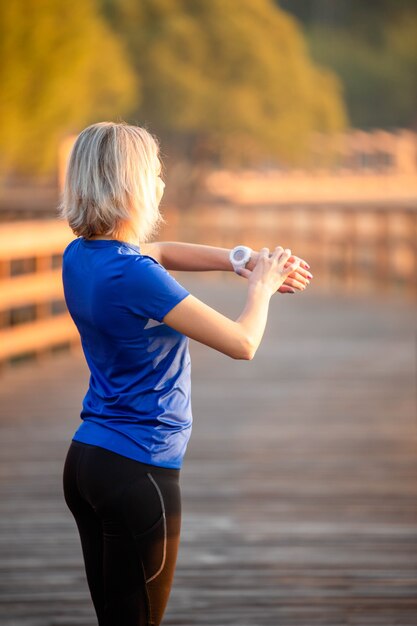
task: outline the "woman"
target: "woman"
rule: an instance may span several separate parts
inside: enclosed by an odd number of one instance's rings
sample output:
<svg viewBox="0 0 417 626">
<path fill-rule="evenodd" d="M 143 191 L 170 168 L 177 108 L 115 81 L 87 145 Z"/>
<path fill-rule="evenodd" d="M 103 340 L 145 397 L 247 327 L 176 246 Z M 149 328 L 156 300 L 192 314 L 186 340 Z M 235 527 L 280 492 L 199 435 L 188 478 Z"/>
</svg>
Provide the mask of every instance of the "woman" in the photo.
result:
<svg viewBox="0 0 417 626">
<path fill-rule="evenodd" d="M 257 254 L 242 246 L 231 252 L 222 248 L 182 243 L 148 243 L 163 220 L 158 208 L 164 190 L 157 140 L 143 128 L 123 124 L 99 123 L 86 128 L 77 138 L 70 157 L 60 212 L 78 237 L 66 247 L 63 257 L 63 282 L 67 307 L 78 329 L 91 376 L 81 411 L 82 422 L 74 435 L 66 457 L 63 475 L 64 496 L 78 527 L 89 588 L 100 626 L 160 625 L 173 581 L 180 531 L 181 511 L 179 475 L 191 428 L 189 337 L 236 359 L 252 359 L 264 334 L 270 298 L 276 291 L 287 292 L 304 289 L 309 281 L 308 264 L 278 246 L 271 255 L 266 247 Z M 167 270 L 233 270 L 248 279 L 247 301 L 241 314 L 235 322 L 200 301 L 170 275 Z"/>
</svg>

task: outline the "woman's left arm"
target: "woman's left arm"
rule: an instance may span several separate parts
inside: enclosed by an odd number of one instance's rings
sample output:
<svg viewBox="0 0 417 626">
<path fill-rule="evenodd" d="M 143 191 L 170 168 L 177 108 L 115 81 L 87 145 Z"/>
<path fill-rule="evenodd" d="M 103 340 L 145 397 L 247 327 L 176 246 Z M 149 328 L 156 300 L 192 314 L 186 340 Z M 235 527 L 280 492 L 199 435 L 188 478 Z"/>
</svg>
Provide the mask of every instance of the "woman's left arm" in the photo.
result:
<svg viewBox="0 0 417 626">
<path fill-rule="evenodd" d="M 152 256 L 168 270 L 190 271 L 233 270 L 229 257 L 230 249 L 205 245 L 181 242 L 156 242 L 148 244 L 141 244 L 141 249 L 146 254 Z"/>
<path fill-rule="evenodd" d="M 153 257 L 168 270 L 191 271 L 211 271 L 215 270 L 224 271 L 234 271 L 229 258 L 230 249 L 207 245 L 182 242 L 155 242 L 153 243 L 141 244 L 140 247 L 143 253 Z M 305 288 L 312 276 L 308 270 L 310 266 L 302 259 L 300 265 L 294 273 L 290 274 L 284 284 L 299 289 Z M 250 261 L 246 267 L 251 271 L 255 265 L 258 255 L 258 251 L 253 251 Z M 293 262 L 297 257 L 291 257 L 287 262 Z M 281 286 L 283 292 L 288 290 Z"/>
</svg>

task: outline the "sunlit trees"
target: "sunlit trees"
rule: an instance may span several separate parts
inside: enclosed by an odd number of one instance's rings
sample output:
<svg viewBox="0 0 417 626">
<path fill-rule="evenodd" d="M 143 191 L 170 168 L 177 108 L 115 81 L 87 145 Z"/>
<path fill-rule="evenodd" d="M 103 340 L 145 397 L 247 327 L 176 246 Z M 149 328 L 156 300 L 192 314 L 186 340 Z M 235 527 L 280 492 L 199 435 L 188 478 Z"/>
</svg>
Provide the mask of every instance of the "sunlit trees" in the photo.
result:
<svg viewBox="0 0 417 626">
<path fill-rule="evenodd" d="M 174 180 L 180 183 L 182 174 L 191 189 L 193 179 L 198 182 L 204 164 L 252 164 L 271 159 L 288 164 L 303 163 L 312 132 L 341 130 L 346 122 L 341 85 L 334 73 L 312 62 L 299 23 L 269 0 L 97 0 L 73 0 L 69 3 L 52 0 L 14 0 L 0 5 L 0 50 L 2 61 L 0 76 L 4 96 L 0 105 L 0 160 L 3 169 L 40 173 L 50 171 L 56 163 L 57 143 L 67 132 L 77 132 L 88 123 L 104 119 L 122 119 L 145 126 L 161 138 L 167 171 L 176 167 Z"/>
<path fill-rule="evenodd" d="M 251 160 L 267 154 L 293 162 L 303 158 L 309 135 L 314 130 L 330 131 L 340 129 L 346 121 L 340 84 L 334 74 L 314 65 L 309 58 L 302 33 L 296 21 L 274 5 L 271 0 L 190 0 L 102 0 L 107 16 L 119 33 L 126 39 L 131 58 L 143 87 L 143 97 L 138 112 L 140 119 L 165 136 L 181 135 L 190 156 L 207 146 L 222 158 Z"/>
<path fill-rule="evenodd" d="M 77 131 L 87 123 L 108 117 L 124 116 L 130 110 L 140 94 L 140 84 L 129 66 L 122 44 L 99 13 L 94 0 L 73 0 L 69 2 L 57 2 L 53 0 L 13 0 L 0 3 L 0 80 L 2 95 L 0 102 L 0 165 L 3 173 L 11 170 L 26 173 L 47 173 L 56 168 L 58 140 L 67 133 Z"/>
<path fill-rule="evenodd" d="M 361 0 L 304 0 L 276 0 L 277 4 L 296 15 L 303 22 L 311 54 L 316 61 L 335 71 L 342 81 L 350 120 L 353 126 L 364 129 L 405 127 L 417 129 L 417 3 L 413 0 L 379 0 L 375 2 L 365 2 Z"/>
<path fill-rule="evenodd" d="M 417 13 L 413 16 L 400 19 L 388 25 L 383 34 L 383 41 L 376 46 L 365 39 L 358 39 L 352 33 L 329 31 L 320 27 L 312 28 L 310 32 L 311 47 L 315 56 L 323 62 L 328 58 L 328 63 L 343 79 L 345 85 L 346 101 L 351 118 L 355 126 L 367 129 L 378 127 L 388 128 L 417 126 L 417 113 L 416 109 L 417 97 Z"/>
<path fill-rule="evenodd" d="M 102 0 L 105 14 L 118 33 L 126 40 L 131 60 L 141 81 L 142 97 L 136 119 L 161 136 L 176 167 L 168 191 L 183 178 L 190 188 L 206 163 L 253 164 L 269 158 L 292 164 L 303 163 L 312 131 L 334 131 L 343 128 L 346 118 L 340 83 L 334 73 L 312 64 L 298 23 L 270 0 L 143 0 Z"/>
</svg>

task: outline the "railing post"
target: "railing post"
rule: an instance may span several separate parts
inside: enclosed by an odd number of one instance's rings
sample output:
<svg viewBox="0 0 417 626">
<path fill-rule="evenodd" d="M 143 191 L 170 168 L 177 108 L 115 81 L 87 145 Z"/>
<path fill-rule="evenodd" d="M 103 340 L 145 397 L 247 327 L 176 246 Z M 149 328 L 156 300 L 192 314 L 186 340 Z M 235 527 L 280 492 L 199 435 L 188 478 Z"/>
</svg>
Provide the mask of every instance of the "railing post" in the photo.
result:
<svg viewBox="0 0 417 626">
<path fill-rule="evenodd" d="M 411 272 L 411 276 L 408 277 L 407 284 L 408 289 L 407 290 L 410 296 L 417 297 L 417 210 L 409 209 L 407 212 L 408 221 L 409 225 L 409 230 L 410 246 L 412 250 L 413 263 L 413 267 Z"/>
<path fill-rule="evenodd" d="M 52 268 L 52 259 L 50 255 L 45 255 L 36 257 L 35 264 L 35 274 L 41 274 L 46 272 Z M 41 302 L 36 304 L 36 319 L 43 319 L 51 315 L 51 302 L 47 301 L 45 302 Z"/>
<path fill-rule="evenodd" d="M 1 280 L 5 279 L 10 277 L 10 269 L 11 265 L 10 260 L 6 259 L 0 261 L 0 286 L 1 284 Z M 6 310 L 0 310 L 0 328 L 4 328 L 10 324 L 10 311 Z"/>
<path fill-rule="evenodd" d="M 345 253 L 344 258 L 344 268 L 345 287 L 349 292 L 353 292 L 358 283 L 358 279 L 359 269 L 357 265 L 358 260 L 357 249 L 358 235 L 357 237 L 358 226 L 357 209 L 347 208 L 343 208 L 343 223 L 344 221 L 343 236 L 345 241 L 344 246 Z"/>
<path fill-rule="evenodd" d="M 41 274 L 49 270 L 52 268 L 52 257 L 48 255 L 43 255 L 35 257 L 35 274 Z M 36 303 L 35 312 L 36 320 L 39 320 L 47 318 L 51 316 L 52 303 L 49 301 L 45 301 Z M 38 363 L 44 360 L 48 355 L 50 351 L 50 346 L 45 346 L 45 347 L 36 351 L 36 360 Z"/>
<path fill-rule="evenodd" d="M 389 262 L 389 247 L 390 243 L 389 230 L 389 213 L 384 209 L 379 209 L 378 214 L 376 240 L 375 238 L 376 256 L 375 254 L 376 262 L 375 275 L 377 286 L 380 289 L 385 293 L 389 291 L 392 274 Z"/>
</svg>

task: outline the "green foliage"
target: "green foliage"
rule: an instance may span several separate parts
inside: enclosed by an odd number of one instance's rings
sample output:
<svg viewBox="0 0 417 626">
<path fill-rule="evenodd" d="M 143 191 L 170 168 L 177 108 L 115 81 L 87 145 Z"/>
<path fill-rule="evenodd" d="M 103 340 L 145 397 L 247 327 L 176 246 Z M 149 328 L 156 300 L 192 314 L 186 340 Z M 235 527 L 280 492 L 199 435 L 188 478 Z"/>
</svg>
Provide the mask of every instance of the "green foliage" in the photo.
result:
<svg viewBox="0 0 417 626">
<path fill-rule="evenodd" d="M 161 136 L 163 142 L 179 147 L 187 158 L 209 157 L 229 162 L 250 162 L 268 156 L 295 163 L 303 160 L 310 133 L 316 130 L 330 131 L 342 128 L 346 121 L 341 85 L 334 73 L 312 62 L 298 22 L 276 6 L 272 0 L 167 0 L 73 0 L 69 3 L 52 0 L 12 0 L 0 4 L 0 78 L 4 96 L 0 103 L 0 166 L 3 171 L 19 171 L 25 173 L 49 173 L 55 169 L 58 141 L 69 132 L 76 132 L 89 123 L 107 118 L 124 119 L 146 126 Z"/>
<path fill-rule="evenodd" d="M 417 5 L 415 0 L 379 0 L 375 2 L 364 2 L 360 0 L 317 0 L 279 0 L 279 5 L 296 15 L 304 23 L 312 55 L 317 62 L 334 70 L 343 82 L 347 106 L 352 125 L 367 129 L 374 127 L 392 128 L 397 127 L 417 127 L 416 105 L 417 101 Z"/>
<path fill-rule="evenodd" d="M 386 26 L 381 44 L 376 46 L 363 39 L 357 39 L 351 34 L 319 27 L 310 30 L 309 36 L 313 56 L 323 63 L 327 63 L 344 80 L 347 105 L 353 124 L 361 128 L 384 127 L 409 127 L 417 122 L 416 106 L 417 100 L 417 85 L 416 81 L 417 69 L 417 14 L 397 19 Z"/>
<path fill-rule="evenodd" d="M 335 74 L 312 63 L 297 21 L 275 6 L 272 0 L 184 0 L 102 0 L 106 16 L 127 43 L 131 59 L 141 80 L 143 99 L 134 121 L 146 125 L 167 140 L 172 139 L 178 146 L 180 137 L 187 156 L 193 158 L 205 152 L 227 161 L 257 160 L 262 156 L 269 156 L 295 163 L 304 159 L 310 134 L 315 130 L 331 131 L 343 128 L 346 118 L 340 84 Z"/>
<path fill-rule="evenodd" d="M 130 68 L 120 40 L 112 33 L 104 19 L 99 14 L 94 0 L 74 0 L 70 3 L 53 0 L 12 0 L 0 4 L 0 54 L 3 62 L 0 68 L 0 80 L 4 96 L 0 103 L 0 165 L 4 171 L 11 170 L 26 173 L 47 173 L 56 169 L 57 149 L 60 138 L 69 132 L 76 132 L 86 124 L 111 116 L 123 116 L 130 110 L 140 94 L 138 81 Z"/>
</svg>

